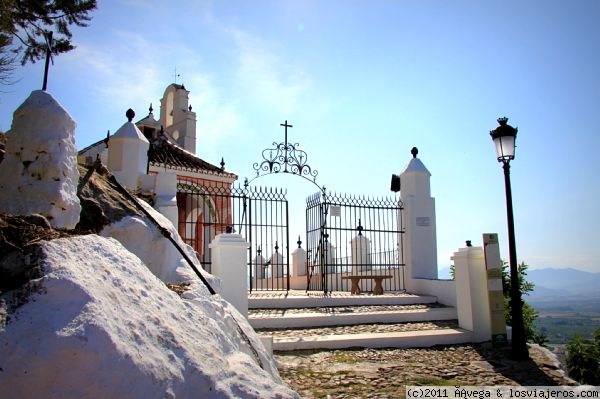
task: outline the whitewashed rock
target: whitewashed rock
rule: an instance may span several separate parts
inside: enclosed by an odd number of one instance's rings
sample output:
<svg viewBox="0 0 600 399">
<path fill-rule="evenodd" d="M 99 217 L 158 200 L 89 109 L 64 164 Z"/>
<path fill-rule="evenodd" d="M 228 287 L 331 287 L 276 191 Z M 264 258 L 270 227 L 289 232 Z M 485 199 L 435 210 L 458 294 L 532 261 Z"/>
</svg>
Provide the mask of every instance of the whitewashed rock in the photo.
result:
<svg viewBox="0 0 600 399">
<path fill-rule="evenodd" d="M 147 217 L 129 216 L 107 226 L 99 234 L 103 236 L 114 238 L 143 261 L 153 274 L 166 283 L 177 283 L 195 281 L 199 280 L 190 266 L 180 253 L 170 241 L 162 235 L 158 228 Z M 142 200 L 138 199 L 138 203 L 143 206 L 162 227 L 170 232 L 171 236 L 179 245 L 216 292 L 220 292 L 220 279 L 204 271 L 192 247 L 184 243 L 171 221 Z"/>
<path fill-rule="evenodd" d="M 0 396 L 15 398 L 192 398 L 300 398 L 297 394 L 283 384 L 272 359 L 246 320 L 229 304 L 218 295 L 211 296 L 199 290 L 188 292 L 185 299 L 171 291 L 135 256 L 114 239 L 91 235 L 55 240 L 42 244 L 44 276 L 31 285 L 30 296 L 19 296 L 23 303 L 6 321 L 6 302 L 10 292 L 0 298 Z M 238 332 L 242 329 L 246 337 Z"/>
<path fill-rule="evenodd" d="M 44 215 L 54 228 L 74 228 L 78 222 L 81 209 L 77 193 L 79 175 L 77 167 L 77 152 L 74 136 L 76 124 L 66 110 L 48 93 L 41 91 L 34 91 L 14 113 L 12 127 L 6 134 L 7 141 L 5 157 L 0 166 L 0 212 L 16 215 L 30 215 L 36 213 Z"/>
</svg>

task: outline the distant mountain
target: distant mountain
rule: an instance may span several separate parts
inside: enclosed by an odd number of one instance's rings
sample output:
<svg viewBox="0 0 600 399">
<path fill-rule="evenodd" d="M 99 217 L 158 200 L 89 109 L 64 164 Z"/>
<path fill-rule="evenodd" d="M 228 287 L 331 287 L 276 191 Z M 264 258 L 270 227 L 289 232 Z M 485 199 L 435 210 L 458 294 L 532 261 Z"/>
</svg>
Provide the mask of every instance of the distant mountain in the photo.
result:
<svg viewBox="0 0 600 399">
<path fill-rule="evenodd" d="M 545 269 L 535 269 L 527 271 L 527 280 L 532 282 L 536 285 L 534 291 L 524 299 L 532 302 L 549 300 L 570 299 L 579 299 L 600 298 L 600 273 L 592 273 L 570 268 L 558 269 L 549 268 Z"/>
</svg>

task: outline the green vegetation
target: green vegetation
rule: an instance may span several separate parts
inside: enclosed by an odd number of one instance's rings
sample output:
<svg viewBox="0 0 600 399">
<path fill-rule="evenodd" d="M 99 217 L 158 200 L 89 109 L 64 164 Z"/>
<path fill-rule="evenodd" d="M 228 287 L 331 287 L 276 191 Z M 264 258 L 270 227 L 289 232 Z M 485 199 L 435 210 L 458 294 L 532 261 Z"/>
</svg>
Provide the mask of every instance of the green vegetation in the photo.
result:
<svg viewBox="0 0 600 399">
<path fill-rule="evenodd" d="M 539 316 L 535 321 L 535 325 L 538 330 L 546 335 L 549 344 L 566 344 L 576 336 L 579 336 L 585 339 L 593 339 L 595 331 L 600 328 L 600 303 L 597 311 L 576 312 L 565 310 L 555 310 L 539 309 L 536 305 L 536 309 L 540 312 Z"/>
<path fill-rule="evenodd" d="M 334 351 L 331 356 L 331 360 L 337 363 L 353 364 L 359 362 L 359 360 L 352 352 L 344 351 Z"/>
<path fill-rule="evenodd" d="M 570 377 L 583 384 L 596 385 L 600 385 L 600 328 L 595 332 L 593 341 L 581 338 L 580 336 L 576 336 L 572 341 L 567 344 L 567 354 L 566 358 L 567 368 Z"/>
<path fill-rule="evenodd" d="M 523 319 L 526 337 L 527 341 L 543 345 L 548 342 L 545 333 L 536 330 L 535 321 L 540 313 L 528 303 L 523 300 Z M 507 262 L 502 260 L 502 273 L 504 300 L 505 318 L 507 325 L 512 325 L 512 309 L 510 305 L 510 297 L 511 287 L 509 266 Z M 526 280 L 528 266 L 524 261 L 517 265 L 519 286 L 522 296 L 527 295 L 534 290 L 535 284 Z"/>
<path fill-rule="evenodd" d="M 72 33 L 70 29 L 71 25 L 84 27 L 91 18 L 88 13 L 96 8 L 96 0 L 38 0 L 34 1 L 20 0 L 1 0 L 0 5 L 0 84 L 11 84 L 10 76 L 14 68 L 14 62 L 19 54 L 22 66 L 29 61 L 33 63 L 45 56 L 49 46 L 53 54 L 58 54 L 70 51 L 75 48 L 71 41 Z"/>
</svg>

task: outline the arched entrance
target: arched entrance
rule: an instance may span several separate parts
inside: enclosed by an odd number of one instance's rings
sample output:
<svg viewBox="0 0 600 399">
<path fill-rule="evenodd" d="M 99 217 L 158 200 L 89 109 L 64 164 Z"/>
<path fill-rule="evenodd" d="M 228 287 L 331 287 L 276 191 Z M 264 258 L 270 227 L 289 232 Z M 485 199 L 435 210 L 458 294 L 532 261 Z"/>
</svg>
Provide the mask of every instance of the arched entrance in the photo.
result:
<svg viewBox="0 0 600 399">
<path fill-rule="evenodd" d="M 351 291 L 349 276 L 363 275 L 360 290 L 373 291 L 374 277 L 385 276 L 382 287 L 386 291 L 404 291 L 404 269 L 401 236 L 404 232 L 400 201 L 398 197 L 375 198 L 363 196 L 332 194 L 316 182 L 318 172 L 309 166 L 307 153 L 288 141 L 288 128 L 293 127 L 286 122 L 280 125 L 285 128 L 285 140 L 262 151 L 262 160 L 252 165 L 257 175 L 250 179 L 245 179 L 244 184 L 229 189 L 179 185 L 178 200 L 185 209 L 180 217 L 184 222 L 184 232 L 190 234 L 205 268 L 210 271 L 210 251 L 207 239 L 224 232 L 228 226 L 248 240 L 248 290 L 281 290 L 298 289 L 328 293 L 335 291 Z M 259 178 L 275 174 L 300 177 L 315 185 L 319 190 L 306 199 L 304 249 L 302 247 L 302 239 L 298 239 L 298 248 L 290 245 L 289 222 L 290 215 L 285 189 L 257 187 L 251 184 Z M 292 256 L 301 265 L 291 264 Z M 296 248 L 291 255 L 290 248 Z"/>
</svg>

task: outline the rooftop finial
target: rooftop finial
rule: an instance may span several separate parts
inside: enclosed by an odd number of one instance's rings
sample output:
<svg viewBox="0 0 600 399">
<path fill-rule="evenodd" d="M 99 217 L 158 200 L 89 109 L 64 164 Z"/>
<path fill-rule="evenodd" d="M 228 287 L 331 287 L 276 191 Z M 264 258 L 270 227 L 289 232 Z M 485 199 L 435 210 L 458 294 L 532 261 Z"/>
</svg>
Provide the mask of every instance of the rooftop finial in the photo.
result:
<svg viewBox="0 0 600 399">
<path fill-rule="evenodd" d="M 152 114 L 153 112 L 153 108 L 152 103 L 150 103 L 149 110 L 149 114 Z"/>
<path fill-rule="evenodd" d="M 508 118 L 506 117 L 500 117 L 502 118 L 498 118 L 497 121 L 501 126 L 503 126 L 507 124 Z"/>
<path fill-rule="evenodd" d="M 412 153 L 414 159 L 415 158 L 417 157 L 418 151 L 417 147 L 413 147 L 411 150 L 411 155 Z"/>
<path fill-rule="evenodd" d="M 131 122 L 135 116 L 135 112 L 130 108 L 126 111 L 126 117 L 127 117 L 129 122 Z"/>
<path fill-rule="evenodd" d="M 225 165 L 224 158 L 222 157 L 220 165 L 221 166 L 221 170 L 224 171 L 225 169 Z"/>
<path fill-rule="evenodd" d="M 191 113 L 192 110 L 192 105 L 190 104 L 188 108 Z"/>
</svg>

